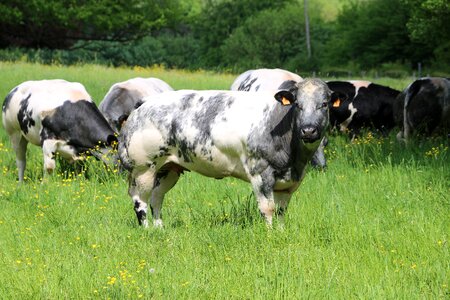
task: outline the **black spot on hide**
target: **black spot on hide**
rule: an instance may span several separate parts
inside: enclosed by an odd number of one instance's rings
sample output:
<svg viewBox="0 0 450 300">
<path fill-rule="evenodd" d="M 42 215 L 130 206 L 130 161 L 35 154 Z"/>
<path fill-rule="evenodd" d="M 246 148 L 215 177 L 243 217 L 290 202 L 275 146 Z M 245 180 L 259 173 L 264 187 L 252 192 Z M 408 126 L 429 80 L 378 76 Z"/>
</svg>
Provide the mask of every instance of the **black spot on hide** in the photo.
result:
<svg viewBox="0 0 450 300">
<path fill-rule="evenodd" d="M 32 110 L 28 110 L 29 100 L 31 96 L 31 94 L 29 94 L 27 98 L 23 99 L 20 104 L 20 108 L 18 114 L 18 120 L 22 131 L 26 134 L 28 133 L 28 129 L 35 125 L 35 120 L 33 120 L 32 115 Z"/>
<path fill-rule="evenodd" d="M 238 88 L 238 91 L 250 91 L 252 86 L 254 83 L 258 78 L 251 79 L 251 75 L 250 75 L 244 79 L 240 84 Z"/>
</svg>

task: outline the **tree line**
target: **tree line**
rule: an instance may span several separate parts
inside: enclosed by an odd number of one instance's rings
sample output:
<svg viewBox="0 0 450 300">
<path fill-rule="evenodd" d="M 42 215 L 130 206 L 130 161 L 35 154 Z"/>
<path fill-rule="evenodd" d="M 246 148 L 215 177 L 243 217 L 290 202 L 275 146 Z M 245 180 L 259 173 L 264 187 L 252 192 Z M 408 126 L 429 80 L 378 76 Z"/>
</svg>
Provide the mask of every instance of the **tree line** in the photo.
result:
<svg viewBox="0 0 450 300">
<path fill-rule="evenodd" d="M 114 65 L 146 66 L 161 65 L 171 68 L 196 69 L 209 69 L 239 72 L 250 68 L 267 67 L 279 67 L 299 72 L 322 70 L 367 70 L 380 68 L 410 70 L 420 63 L 430 69 L 448 73 L 450 69 L 450 0 L 331 0 L 339 9 L 337 16 L 331 19 L 324 15 L 324 0 L 310 0 L 308 7 L 311 55 L 306 46 L 304 0 L 168 0 L 162 1 L 124 0 L 11 0 L 0 5 L 0 60 L 15 60 L 25 57 L 31 61 L 67 64 L 90 62 Z"/>
</svg>

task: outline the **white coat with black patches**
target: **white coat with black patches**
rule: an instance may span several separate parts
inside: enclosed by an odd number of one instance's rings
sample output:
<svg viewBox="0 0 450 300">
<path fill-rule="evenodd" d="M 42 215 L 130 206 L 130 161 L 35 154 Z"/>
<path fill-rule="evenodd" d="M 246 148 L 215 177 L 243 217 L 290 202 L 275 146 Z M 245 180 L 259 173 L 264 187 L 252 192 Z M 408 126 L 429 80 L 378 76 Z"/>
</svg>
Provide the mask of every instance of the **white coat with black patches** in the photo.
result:
<svg viewBox="0 0 450 300">
<path fill-rule="evenodd" d="M 332 127 L 339 128 L 341 132 L 348 132 L 353 137 L 359 134 L 363 128 L 371 128 L 386 134 L 395 126 L 394 115 L 394 103 L 396 98 L 400 92 L 394 89 L 367 81 L 357 80 L 351 81 L 328 81 L 327 83 L 330 89 L 338 95 L 330 108 L 330 122 Z"/>
<path fill-rule="evenodd" d="M 80 154 L 91 150 L 98 145 L 102 149 L 117 140 L 114 132 L 100 113 L 85 89 L 80 83 L 70 82 L 63 80 L 43 80 L 39 81 L 27 81 L 14 88 L 6 97 L 2 109 L 3 125 L 10 138 L 11 142 L 16 154 L 16 160 L 19 176 L 19 182 L 23 181 L 26 164 L 26 151 L 28 142 L 42 147 L 44 158 L 44 173 L 52 173 L 55 167 L 55 153 L 59 154 L 70 161 L 81 159 Z"/>
<path fill-rule="evenodd" d="M 136 215 L 140 224 L 147 226 L 147 202 L 150 201 L 154 226 L 162 226 L 161 207 L 165 193 L 174 186 L 183 170 L 191 170 L 209 177 L 220 178 L 231 176 L 251 183 L 261 212 L 270 225 L 277 208 L 281 217 L 286 209 L 292 194 L 298 187 L 304 176 L 306 165 L 318 147 L 329 122 L 328 109 L 331 93 L 326 84 L 319 80 L 310 79 L 297 83 L 295 91 L 281 90 L 275 94 L 267 92 L 203 91 L 185 91 L 169 92 L 149 97 L 146 102 L 132 113 L 122 130 L 119 140 L 119 155 L 124 167 L 130 171 L 129 193 L 134 203 Z"/>
<path fill-rule="evenodd" d="M 146 78 L 136 77 L 138 78 L 133 78 L 126 81 L 117 83 L 112 86 L 99 105 L 99 109 L 113 129 L 119 132 L 122 125 L 132 111 L 143 103 L 145 97 L 168 91 L 173 91 L 173 88 L 163 81 L 157 78 Z"/>
</svg>

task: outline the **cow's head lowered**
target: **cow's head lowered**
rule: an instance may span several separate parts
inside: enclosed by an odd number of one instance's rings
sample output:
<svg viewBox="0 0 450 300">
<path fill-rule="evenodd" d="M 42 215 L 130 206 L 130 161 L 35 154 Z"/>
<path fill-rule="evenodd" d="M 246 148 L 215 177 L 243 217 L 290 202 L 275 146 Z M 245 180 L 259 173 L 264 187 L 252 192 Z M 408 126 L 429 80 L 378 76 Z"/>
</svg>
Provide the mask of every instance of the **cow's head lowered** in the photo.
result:
<svg viewBox="0 0 450 300">
<path fill-rule="evenodd" d="M 43 128 L 40 134 L 43 142 L 49 139 L 59 140 L 62 143 L 66 143 L 70 149 L 69 153 L 59 150 L 60 154 L 70 159 L 83 159 L 85 154 L 90 154 L 109 165 L 115 163 L 116 157 L 111 157 L 111 150 L 117 146 L 117 138 L 116 134 L 107 122 L 93 102 L 84 100 L 72 101 L 67 100 L 61 105 L 50 111 L 42 113 L 42 122 Z"/>
<path fill-rule="evenodd" d="M 294 134 L 300 137 L 304 143 L 314 143 L 322 138 L 329 123 L 329 105 L 332 99 L 332 92 L 324 82 L 318 79 L 306 79 L 300 82 L 288 81 L 284 82 L 279 88 L 279 91 L 275 95 L 276 100 L 285 106 L 291 106 L 293 111 L 295 120 L 294 129 Z"/>
</svg>

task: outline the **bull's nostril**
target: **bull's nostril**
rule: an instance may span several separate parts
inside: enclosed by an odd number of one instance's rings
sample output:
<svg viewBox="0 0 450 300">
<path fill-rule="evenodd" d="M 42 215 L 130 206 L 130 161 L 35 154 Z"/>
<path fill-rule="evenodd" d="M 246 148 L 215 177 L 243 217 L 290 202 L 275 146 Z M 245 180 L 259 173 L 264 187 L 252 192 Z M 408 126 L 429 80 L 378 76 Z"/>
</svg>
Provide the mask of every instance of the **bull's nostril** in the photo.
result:
<svg viewBox="0 0 450 300">
<path fill-rule="evenodd" d="M 316 134 L 317 130 L 315 127 L 304 127 L 306 128 L 302 128 L 301 131 L 303 135 L 312 135 Z"/>
</svg>

